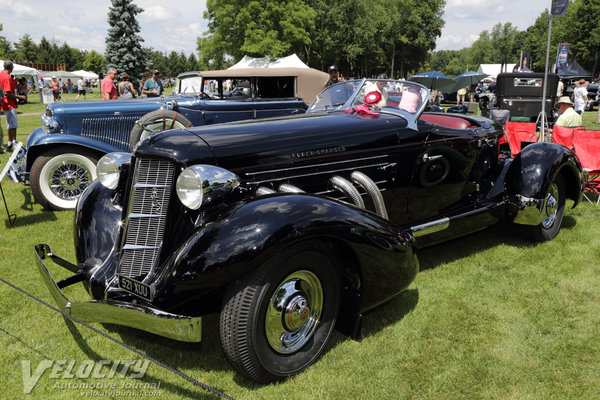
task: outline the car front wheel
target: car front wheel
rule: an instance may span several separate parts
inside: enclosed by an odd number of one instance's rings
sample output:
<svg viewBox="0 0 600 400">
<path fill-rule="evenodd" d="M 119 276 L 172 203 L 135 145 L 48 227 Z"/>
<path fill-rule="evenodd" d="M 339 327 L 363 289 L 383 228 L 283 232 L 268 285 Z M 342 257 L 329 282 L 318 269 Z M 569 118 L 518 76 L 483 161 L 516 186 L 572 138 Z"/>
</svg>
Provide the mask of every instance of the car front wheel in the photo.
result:
<svg viewBox="0 0 600 400">
<path fill-rule="evenodd" d="M 130 149 L 133 149 L 138 142 L 160 131 L 171 129 L 178 129 L 192 126 L 192 123 L 183 115 L 173 110 L 156 110 L 144 115 L 133 127 L 130 133 Z"/>
<path fill-rule="evenodd" d="M 262 383 L 269 383 L 297 374 L 316 361 L 326 346 L 335 324 L 340 296 L 340 286 L 339 267 L 336 255 L 323 242 L 311 241 L 295 245 L 280 253 L 244 278 L 231 284 L 225 296 L 220 318 L 220 338 L 225 355 L 234 368 L 249 379 Z"/>
<path fill-rule="evenodd" d="M 558 233 L 561 227 L 565 209 L 565 202 L 566 198 L 564 178 L 559 174 L 551 183 L 547 192 L 542 212 L 544 219 L 538 226 L 529 226 L 527 234 L 534 241 L 541 242 L 553 239 Z"/>
<path fill-rule="evenodd" d="M 98 159 L 96 155 L 87 151 L 71 148 L 58 147 L 42 154 L 36 158 L 31 169 L 30 180 L 32 193 L 37 202 L 41 204 L 46 210 L 63 210 L 74 209 L 78 199 L 86 188 L 96 179 L 96 166 Z"/>
</svg>

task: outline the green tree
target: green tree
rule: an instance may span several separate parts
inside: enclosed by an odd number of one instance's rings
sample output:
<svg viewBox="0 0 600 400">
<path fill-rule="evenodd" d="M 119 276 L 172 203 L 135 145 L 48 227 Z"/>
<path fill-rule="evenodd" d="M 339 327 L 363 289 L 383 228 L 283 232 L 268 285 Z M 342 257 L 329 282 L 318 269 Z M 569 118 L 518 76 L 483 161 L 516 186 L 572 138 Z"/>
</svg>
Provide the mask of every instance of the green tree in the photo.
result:
<svg viewBox="0 0 600 400">
<path fill-rule="evenodd" d="M 244 55 L 277 57 L 285 55 L 305 44 L 310 43 L 310 32 L 314 27 L 315 11 L 302 0 L 207 0 L 207 10 L 203 16 L 209 21 L 208 30 L 204 37 L 198 39 L 198 49 L 202 65 L 215 68 L 223 68 L 228 54 L 236 60 L 241 59 Z"/>
<path fill-rule="evenodd" d="M 0 36 L 0 58 L 3 59 L 13 59 L 14 57 L 14 53 L 11 47 L 11 42 L 7 40 L 4 36 Z M 3 29 L 3 26 L 4 25 L 0 24 L 0 33 Z"/>
<path fill-rule="evenodd" d="M 93 50 L 86 54 L 82 65 L 84 70 L 93 72 L 98 73 L 106 73 L 107 62 L 105 57 Z"/>
<path fill-rule="evenodd" d="M 38 47 L 38 51 L 37 62 L 44 63 L 54 63 L 55 57 L 53 50 L 52 45 L 45 37 L 41 37 L 40 43 Z"/>
<path fill-rule="evenodd" d="M 38 58 L 38 47 L 31 37 L 27 33 L 24 36 L 20 38 L 18 43 L 15 44 L 15 53 L 14 58 L 16 62 L 24 62 L 22 63 L 31 62 L 36 62 Z"/>
<path fill-rule="evenodd" d="M 198 61 L 195 55 L 195 54 L 192 53 L 187 59 L 186 64 L 185 71 L 195 71 L 199 69 L 198 66 Z"/>
<path fill-rule="evenodd" d="M 116 68 L 119 73 L 125 72 L 130 76 L 132 81 L 136 82 L 141 76 L 146 69 L 146 56 L 141 45 L 143 40 L 139 33 L 141 29 L 137 20 L 136 15 L 144 11 L 130 0 L 111 0 L 112 5 L 109 9 L 108 16 L 108 22 L 110 26 L 106 40 L 106 49 L 105 54 L 108 65 L 106 66 Z"/>
</svg>

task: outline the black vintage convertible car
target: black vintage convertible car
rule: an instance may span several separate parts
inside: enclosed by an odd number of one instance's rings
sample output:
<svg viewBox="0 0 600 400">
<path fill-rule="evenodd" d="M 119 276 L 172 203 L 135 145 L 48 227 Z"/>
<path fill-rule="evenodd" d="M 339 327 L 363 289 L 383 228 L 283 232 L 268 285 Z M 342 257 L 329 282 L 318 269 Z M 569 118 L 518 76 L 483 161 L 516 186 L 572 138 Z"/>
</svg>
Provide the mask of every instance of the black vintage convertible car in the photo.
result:
<svg viewBox="0 0 600 400">
<path fill-rule="evenodd" d="M 220 311 L 220 336 L 225 357 L 242 375 L 259 382 L 272 382 L 298 373 L 313 363 L 323 351 L 334 328 L 353 337 L 360 337 L 362 313 L 397 295 L 412 282 L 419 269 L 415 249 L 480 230 L 504 219 L 515 224 L 534 241 L 554 239 L 562 223 L 566 197 L 578 203 L 581 197 L 582 169 L 576 156 L 565 147 L 551 143 L 531 144 L 513 158 L 499 154 L 498 139 L 503 133 L 493 121 L 481 117 L 422 112 L 428 103 L 428 89 L 413 82 L 361 79 L 333 85 L 316 97 L 306 114 L 165 131 L 139 142 L 131 153 L 108 153 L 98 162 L 98 178 L 86 190 L 77 204 L 75 224 L 76 265 L 61 259 L 45 244 L 36 245 L 39 273 L 61 309 L 83 320 L 121 324 L 183 341 L 199 341 L 202 315 Z M 62 293 L 65 287 L 81 281 L 94 300 L 90 302 L 72 302 Z M 56 284 L 45 264 L 48 259 L 75 273 Z"/>
</svg>

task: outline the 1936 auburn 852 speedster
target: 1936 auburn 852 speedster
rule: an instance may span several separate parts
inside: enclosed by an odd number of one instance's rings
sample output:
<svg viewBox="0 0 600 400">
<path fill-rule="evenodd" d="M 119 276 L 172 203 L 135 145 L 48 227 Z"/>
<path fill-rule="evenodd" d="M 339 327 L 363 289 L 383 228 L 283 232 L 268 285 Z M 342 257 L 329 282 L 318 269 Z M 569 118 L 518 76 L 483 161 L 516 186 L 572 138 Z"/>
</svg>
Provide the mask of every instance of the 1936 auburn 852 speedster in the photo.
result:
<svg viewBox="0 0 600 400">
<path fill-rule="evenodd" d="M 422 113 L 428 101 L 427 89 L 413 82 L 362 79 L 336 84 L 321 92 L 304 115 L 164 131 L 139 142 L 131 153 L 109 153 L 98 162 L 98 179 L 87 188 L 77 204 L 75 225 L 76 265 L 55 256 L 48 244 L 36 245 L 39 272 L 60 308 L 83 320 L 122 324 L 183 341 L 200 341 L 201 315 L 220 311 L 220 338 L 226 358 L 242 375 L 260 382 L 269 382 L 299 373 L 314 362 L 323 351 L 334 328 L 354 337 L 360 336 L 361 313 L 388 300 L 411 284 L 419 268 L 414 249 L 467 234 L 504 220 L 518 224 L 529 237 L 540 242 L 554 238 L 559 231 L 567 198 L 580 202 L 582 175 L 580 163 L 569 149 L 549 142 L 529 145 L 513 158 L 499 154 L 498 139 L 502 133 L 493 121 L 475 116 Z M 70 302 L 61 289 L 80 280 L 94 300 L 88 303 Z M 56 284 L 43 260 L 51 260 L 76 273 Z"/>
</svg>

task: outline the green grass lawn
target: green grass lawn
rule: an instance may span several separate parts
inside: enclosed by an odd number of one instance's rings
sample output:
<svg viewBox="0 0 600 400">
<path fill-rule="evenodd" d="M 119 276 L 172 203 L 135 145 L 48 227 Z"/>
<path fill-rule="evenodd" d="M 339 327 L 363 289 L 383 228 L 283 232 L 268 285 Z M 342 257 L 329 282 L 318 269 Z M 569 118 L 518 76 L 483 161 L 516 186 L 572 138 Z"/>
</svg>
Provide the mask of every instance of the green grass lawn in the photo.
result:
<svg viewBox="0 0 600 400">
<path fill-rule="evenodd" d="M 210 316 L 203 321 L 203 343 L 185 344 L 136 330 L 112 325 L 93 324 L 136 348 L 237 399 L 589 399 L 600 398 L 600 262 L 598 258 L 600 245 L 600 209 L 585 202 L 574 209 L 567 209 L 561 232 L 554 241 L 536 245 L 520 239 L 518 227 L 500 225 L 471 236 L 420 251 L 421 272 L 407 291 L 365 316 L 363 341 L 358 343 L 335 333 L 323 357 L 306 371 L 282 383 L 265 386 L 256 385 L 235 374 L 220 349 L 217 316 Z M 42 360 L 74 360 L 78 366 L 87 360 L 138 360 L 136 355 L 106 339 L 69 321 L 0 282 L 0 380 L 3 384 L 2 399 L 71 399 L 84 397 L 84 390 L 63 388 L 68 384 L 102 383 L 159 385 L 159 389 L 132 389 L 133 394 L 106 395 L 99 398 L 139 398 L 142 392 L 150 392 L 163 399 L 218 398 L 177 376 L 151 364 L 143 379 L 122 378 L 67 378 L 58 370 L 45 372 L 29 396 L 23 393 L 23 366 L 29 361 L 33 371 Z M 4 204 L 0 202 L 0 276 L 54 305 L 35 268 L 33 245 L 47 241 L 58 256 L 74 261 L 72 212 L 47 212 L 33 202 L 29 188 L 4 179 L 2 183 L 10 211 L 17 214 L 16 225 L 9 227 Z M 39 124 L 39 116 L 19 116 L 19 140 Z M 87 300 L 88 296 L 81 286 L 77 285 L 65 289 L 72 300 Z M 51 265 L 51 272 L 59 279 L 69 276 L 67 272 Z M 0 165 L 5 165 L 8 155 L 0 155 Z"/>
</svg>

